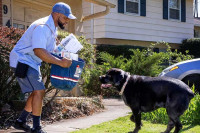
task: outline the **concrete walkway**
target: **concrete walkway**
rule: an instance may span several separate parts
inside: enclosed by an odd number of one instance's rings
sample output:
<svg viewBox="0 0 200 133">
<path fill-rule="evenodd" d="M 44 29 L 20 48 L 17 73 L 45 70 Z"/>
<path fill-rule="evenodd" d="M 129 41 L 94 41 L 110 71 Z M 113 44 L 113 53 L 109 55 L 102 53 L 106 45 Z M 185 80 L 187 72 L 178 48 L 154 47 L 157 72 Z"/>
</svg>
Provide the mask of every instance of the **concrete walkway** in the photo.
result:
<svg viewBox="0 0 200 133">
<path fill-rule="evenodd" d="M 105 111 L 99 113 L 93 114 L 95 115 L 80 118 L 63 120 L 58 122 L 48 125 L 45 126 L 44 129 L 47 133 L 68 133 L 74 131 L 91 127 L 93 125 L 97 125 L 103 122 L 109 121 L 112 120 L 128 115 L 129 114 L 127 113 L 132 111 L 126 106 L 122 100 L 114 99 L 104 99 L 103 102 L 105 107 Z M 18 133 L 23 131 L 12 130 L 5 132 L 1 132 L 1 130 L 0 129 L 0 133 Z"/>
</svg>

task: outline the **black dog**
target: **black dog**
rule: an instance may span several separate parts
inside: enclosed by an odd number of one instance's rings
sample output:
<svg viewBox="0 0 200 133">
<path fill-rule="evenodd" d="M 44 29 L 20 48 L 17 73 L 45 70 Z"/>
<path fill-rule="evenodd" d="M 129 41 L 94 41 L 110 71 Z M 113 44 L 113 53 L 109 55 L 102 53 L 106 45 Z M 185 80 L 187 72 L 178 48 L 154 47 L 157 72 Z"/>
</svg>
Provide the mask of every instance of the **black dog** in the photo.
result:
<svg viewBox="0 0 200 133">
<path fill-rule="evenodd" d="M 134 75 L 130 75 L 126 72 L 120 69 L 112 68 L 105 74 L 107 75 L 100 76 L 100 80 L 103 88 L 111 87 L 111 85 L 115 87 L 120 93 L 126 105 L 130 107 L 133 113 L 130 119 L 135 123 L 135 128 L 133 133 L 137 133 L 141 128 L 141 112 L 149 112 L 162 107 L 166 108 L 169 119 L 168 125 L 166 131 L 163 133 L 169 133 L 175 127 L 174 133 L 178 133 L 182 129 L 182 125 L 179 118 L 184 112 L 188 108 L 190 101 L 194 96 L 193 92 L 190 89 L 186 84 L 181 81 L 177 79 L 170 78 L 164 77 L 150 77 Z"/>
</svg>

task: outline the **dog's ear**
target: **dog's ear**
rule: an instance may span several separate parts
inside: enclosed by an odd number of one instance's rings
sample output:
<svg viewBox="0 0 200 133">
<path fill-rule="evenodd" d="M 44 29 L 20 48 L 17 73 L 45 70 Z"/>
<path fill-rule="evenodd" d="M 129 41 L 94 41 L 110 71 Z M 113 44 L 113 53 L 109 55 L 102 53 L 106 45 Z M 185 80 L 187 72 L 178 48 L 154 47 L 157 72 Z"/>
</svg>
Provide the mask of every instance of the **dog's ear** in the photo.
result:
<svg viewBox="0 0 200 133">
<path fill-rule="evenodd" d="M 113 78 L 114 84 L 115 86 L 119 86 L 121 83 L 121 82 L 124 78 L 125 72 L 123 71 L 122 70 L 119 74 L 115 75 L 114 80 Z"/>
</svg>

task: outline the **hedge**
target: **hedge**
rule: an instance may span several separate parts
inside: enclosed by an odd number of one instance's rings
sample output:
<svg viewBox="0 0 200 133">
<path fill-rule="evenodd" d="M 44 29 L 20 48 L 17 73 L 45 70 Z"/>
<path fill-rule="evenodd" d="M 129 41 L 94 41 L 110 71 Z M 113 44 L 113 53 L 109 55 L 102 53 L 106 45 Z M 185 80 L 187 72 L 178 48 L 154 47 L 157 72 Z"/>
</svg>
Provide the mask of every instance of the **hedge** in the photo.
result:
<svg viewBox="0 0 200 133">
<path fill-rule="evenodd" d="M 193 38 L 191 39 L 187 39 L 183 40 L 181 45 L 180 46 L 180 50 L 182 53 L 186 53 L 187 50 L 188 54 L 193 55 L 194 55 L 195 58 L 199 58 L 200 56 L 200 38 Z"/>
</svg>

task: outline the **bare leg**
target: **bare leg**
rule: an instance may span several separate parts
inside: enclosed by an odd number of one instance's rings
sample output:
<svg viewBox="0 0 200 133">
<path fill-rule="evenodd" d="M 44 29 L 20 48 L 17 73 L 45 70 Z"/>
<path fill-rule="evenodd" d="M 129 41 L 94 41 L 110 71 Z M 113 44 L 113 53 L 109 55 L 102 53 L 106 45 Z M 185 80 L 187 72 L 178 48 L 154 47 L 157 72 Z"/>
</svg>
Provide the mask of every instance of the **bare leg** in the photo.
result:
<svg viewBox="0 0 200 133">
<path fill-rule="evenodd" d="M 36 116 L 40 116 L 42 111 L 43 98 L 45 93 L 45 90 L 36 90 L 31 93 L 33 93 L 32 104 L 32 114 Z"/>
<path fill-rule="evenodd" d="M 24 109 L 28 112 L 32 112 L 32 105 L 33 93 L 30 93 L 32 94 L 28 97 L 25 108 Z"/>
</svg>

